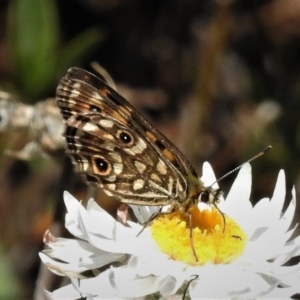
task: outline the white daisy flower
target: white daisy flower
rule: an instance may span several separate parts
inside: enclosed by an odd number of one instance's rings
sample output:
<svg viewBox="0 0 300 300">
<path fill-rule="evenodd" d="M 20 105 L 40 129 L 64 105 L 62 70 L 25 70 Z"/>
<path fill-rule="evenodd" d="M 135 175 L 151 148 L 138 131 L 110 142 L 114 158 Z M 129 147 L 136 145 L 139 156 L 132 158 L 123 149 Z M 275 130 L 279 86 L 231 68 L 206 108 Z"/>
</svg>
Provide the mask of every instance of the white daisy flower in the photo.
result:
<svg viewBox="0 0 300 300">
<path fill-rule="evenodd" d="M 66 191 L 64 197 L 68 212 L 66 216 L 66 227 L 78 240 L 57 238 L 47 242 L 50 248 L 40 253 L 40 257 L 50 270 L 59 275 L 68 276 L 72 283 L 47 295 L 52 299 L 77 299 L 84 296 L 90 299 L 107 299 L 142 298 L 154 294 L 162 299 L 170 299 L 176 295 L 188 295 L 193 299 L 243 299 L 274 298 L 287 299 L 300 292 L 300 265 L 284 265 L 293 257 L 300 255 L 300 237 L 290 239 L 296 227 L 289 229 L 295 212 L 295 190 L 291 191 L 293 198 L 286 211 L 281 213 L 285 197 L 285 175 L 280 171 L 272 199 L 263 199 L 253 207 L 250 202 L 251 182 L 251 167 L 247 164 L 240 171 L 226 199 L 218 205 L 220 211 L 212 207 L 200 205 L 191 209 L 193 224 L 192 239 L 186 217 L 179 212 L 156 218 L 151 226 L 147 227 L 140 233 L 144 226 L 129 221 L 124 225 L 114 219 L 90 199 L 86 209 Z M 146 222 L 157 209 L 152 207 L 132 206 L 137 218 L 141 222 Z M 215 177 L 209 164 L 204 163 L 202 180 L 208 185 L 215 181 Z M 101 268 L 101 272 L 90 278 L 83 277 L 82 272 Z M 225 213 L 225 221 L 220 212 Z"/>
</svg>

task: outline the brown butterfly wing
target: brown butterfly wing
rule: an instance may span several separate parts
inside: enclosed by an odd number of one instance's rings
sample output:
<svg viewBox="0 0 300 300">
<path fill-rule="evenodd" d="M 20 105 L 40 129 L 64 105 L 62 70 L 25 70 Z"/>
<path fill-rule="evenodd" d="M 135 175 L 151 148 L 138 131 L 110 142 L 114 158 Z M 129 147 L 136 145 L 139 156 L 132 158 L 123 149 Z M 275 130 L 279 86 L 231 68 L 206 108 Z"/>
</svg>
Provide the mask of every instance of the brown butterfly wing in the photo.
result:
<svg viewBox="0 0 300 300">
<path fill-rule="evenodd" d="M 66 122 L 65 136 L 67 141 L 68 151 L 78 171 L 86 175 L 88 181 L 102 187 L 105 192 L 120 199 L 121 202 L 145 205 L 164 205 L 176 201 L 181 202 L 186 199 L 189 188 L 187 178 L 193 177 L 193 180 L 197 180 L 197 174 L 184 156 L 167 138 L 156 129 L 134 108 L 122 97 L 99 78 L 90 73 L 78 68 L 71 68 L 66 76 L 62 78 L 57 89 L 57 103 Z"/>
</svg>

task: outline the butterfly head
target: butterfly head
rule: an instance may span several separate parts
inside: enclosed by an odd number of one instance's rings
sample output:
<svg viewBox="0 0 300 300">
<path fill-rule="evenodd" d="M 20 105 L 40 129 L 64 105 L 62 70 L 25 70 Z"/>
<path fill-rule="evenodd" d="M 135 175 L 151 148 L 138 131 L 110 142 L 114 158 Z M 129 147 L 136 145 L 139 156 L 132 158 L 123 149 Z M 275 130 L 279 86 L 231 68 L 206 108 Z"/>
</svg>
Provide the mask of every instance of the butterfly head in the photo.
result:
<svg viewBox="0 0 300 300">
<path fill-rule="evenodd" d="M 198 203 L 201 202 L 208 204 L 213 205 L 221 215 L 223 220 L 223 234 L 225 231 L 226 225 L 226 221 L 224 213 L 221 211 L 217 205 L 220 202 L 223 195 L 223 191 L 219 188 L 213 188 L 212 185 L 207 187 L 203 185 L 198 197 Z"/>
<path fill-rule="evenodd" d="M 204 186 L 200 192 L 198 198 L 198 202 L 203 202 L 209 204 L 215 204 L 219 203 L 221 198 L 223 195 L 223 191 L 219 188 L 214 188 L 211 186 L 207 186 L 209 187 Z"/>
<path fill-rule="evenodd" d="M 189 189 L 187 199 L 188 199 L 187 208 L 186 206 L 187 210 L 191 205 L 196 205 L 201 202 L 212 205 L 216 206 L 220 201 L 223 195 L 223 191 L 219 188 L 215 188 L 211 185 L 207 186 L 200 180 L 196 177 L 191 175 L 188 178 L 188 185 Z"/>
</svg>

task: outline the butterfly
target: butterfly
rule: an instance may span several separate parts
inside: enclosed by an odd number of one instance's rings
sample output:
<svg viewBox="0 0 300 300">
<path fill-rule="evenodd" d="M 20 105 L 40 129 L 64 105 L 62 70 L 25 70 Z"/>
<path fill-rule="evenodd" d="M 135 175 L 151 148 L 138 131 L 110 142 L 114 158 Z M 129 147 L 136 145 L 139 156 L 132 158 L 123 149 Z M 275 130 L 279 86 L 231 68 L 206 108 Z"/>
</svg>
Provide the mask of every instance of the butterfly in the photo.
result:
<svg viewBox="0 0 300 300">
<path fill-rule="evenodd" d="M 85 175 L 87 182 L 102 188 L 105 193 L 116 198 L 123 203 L 138 205 L 161 206 L 170 205 L 170 211 L 180 210 L 186 214 L 191 206 L 199 203 L 200 201 L 211 204 L 218 203 L 222 192 L 209 186 L 205 186 L 190 163 L 174 144 L 173 144 L 118 93 L 98 77 L 82 69 L 73 67 L 69 69 L 66 74 L 60 81 L 57 89 L 56 98 L 58 106 L 65 121 L 65 130 L 64 134 L 67 144 L 67 152 L 75 166 L 77 171 Z"/>
</svg>

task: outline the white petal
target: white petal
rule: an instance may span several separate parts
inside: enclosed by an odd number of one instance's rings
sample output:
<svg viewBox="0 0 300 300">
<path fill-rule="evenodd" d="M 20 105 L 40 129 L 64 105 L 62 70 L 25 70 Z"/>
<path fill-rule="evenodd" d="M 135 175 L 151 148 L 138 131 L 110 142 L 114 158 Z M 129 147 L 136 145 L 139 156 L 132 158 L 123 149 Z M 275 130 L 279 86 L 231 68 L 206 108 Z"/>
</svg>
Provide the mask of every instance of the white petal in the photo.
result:
<svg viewBox="0 0 300 300">
<path fill-rule="evenodd" d="M 278 257 L 274 262 L 274 264 L 279 265 L 281 265 L 285 263 L 291 259 L 291 258 L 299 255 L 300 253 L 300 238 L 299 235 L 295 244 L 295 240 L 291 241 L 289 244 L 289 246 L 285 247 L 285 253 Z"/>
<path fill-rule="evenodd" d="M 93 200 L 89 200 L 89 212 L 70 195 L 67 192 L 65 201 L 68 208 L 68 213 L 66 217 L 66 226 L 71 233 L 87 241 L 99 249 L 101 249 L 107 252 L 118 253 L 127 253 L 131 254 L 133 250 L 136 251 L 144 247 L 142 243 L 142 236 L 137 237 L 135 231 L 128 227 L 126 227 L 115 220 L 106 212 L 102 209 L 98 209 L 98 206 Z M 96 207 L 97 209 L 92 209 Z"/>
<path fill-rule="evenodd" d="M 283 170 L 281 170 L 278 175 L 278 176 L 277 180 L 272 199 L 271 199 L 269 207 L 269 213 L 271 213 L 274 215 L 274 219 L 277 220 L 282 216 L 282 209 L 284 204 L 286 192 L 286 184 L 285 175 Z"/>
<path fill-rule="evenodd" d="M 64 201 L 68 212 L 65 217 L 65 225 L 66 227 L 72 235 L 77 236 L 75 237 L 83 238 L 83 235 L 77 220 L 78 216 L 78 212 L 79 208 L 81 205 L 78 200 L 74 198 L 71 194 L 66 191 L 64 193 Z"/>
<path fill-rule="evenodd" d="M 268 299 L 289 299 L 294 295 L 299 293 L 299 289 L 300 283 L 299 281 L 298 285 L 290 287 L 284 288 L 276 288 L 273 290 L 268 294 L 261 298 Z"/>
<path fill-rule="evenodd" d="M 80 298 L 80 293 L 73 287 L 74 286 L 70 284 L 68 285 L 63 287 L 56 290 L 51 293 L 50 294 L 53 300 L 74 300 Z"/>
<path fill-rule="evenodd" d="M 288 230 L 294 217 L 296 209 L 296 194 L 295 187 L 293 187 L 292 192 L 292 198 L 290 202 L 288 207 L 285 212 L 282 216 L 280 220 L 281 226 L 283 226 L 285 230 Z"/>
<path fill-rule="evenodd" d="M 50 270 L 54 273 L 60 276 L 66 276 L 76 278 L 81 278 L 79 277 L 82 275 L 78 274 L 86 270 L 86 268 L 78 266 L 79 265 L 73 264 L 67 264 L 53 259 L 47 255 L 43 253 L 39 253 L 40 258 L 47 267 Z"/>
<path fill-rule="evenodd" d="M 109 274 L 110 283 L 115 289 L 119 295 L 123 297 L 134 298 L 148 295 L 157 292 L 159 288 L 157 277 L 151 275 L 143 278 L 137 276 L 133 269 L 124 267 L 118 268 L 114 268 L 110 267 Z"/>
<path fill-rule="evenodd" d="M 278 222 L 282 214 L 282 210 L 285 197 L 285 176 L 283 171 L 280 171 L 277 180 L 274 192 L 271 201 L 267 198 L 260 201 L 255 205 L 252 212 L 255 216 L 255 220 L 257 227 L 269 227 Z"/>
<path fill-rule="evenodd" d="M 171 295 L 175 294 L 182 285 L 185 279 L 178 276 L 167 275 L 167 276 L 160 278 L 158 282 L 159 288 L 159 292 L 164 296 Z M 178 275 L 180 274 L 175 274 Z"/>
<path fill-rule="evenodd" d="M 204 183 L 206 186 L 210 186 L 213 184 L 212 188 L 219 188 L 219 186 L 217 182 L 215 181 L 217 180 L 215 176 L 214 172 L 211 166 L 208 162 L 204 162 L 202 171 L 202 175 L 201 179 Z"/>
<path fill-rule="evenodd" d="M 285 214 L 279 219 L 280 215 L 279 209 L 282 205 L 285 195 L 285 180 L 284 173 L 280 172 L 277 182 L 273 198 L 271 202 L 265 201 L 260 201 L 254 208 L 253 213 L 257 218 L 257 225 L 262 227 L 256 228 L 256 232 L 250 238 L 245 255 L 249 254 L 247 259 L 266 260 L 278 257 L 281 257 L 276 260 L 277 265 L 281 261 L 282 263 L 286 261 L 288 256 L 289 251 L 293 251 L 293 245 L 291 242 L 287 243 L 287 241 L 291 236 L 295 228 L 293 230 L 287 231 L 291 224 L 295 210 L 294 203 L 294 198 L 291 202 Z M 277 201 L 281 204 L 276 206 L 273 201 Z M 270 212 L 275 210 L 275 213 Z"/>
<path fill-rule="evenodd" d="M 86 234 L 93 234 L 97 235 L 102 236 L 107 239 L 114 239 L 114 235 L 115 227 L 119 224 L 113 217 L 103 210 L 100 213 L 100 210 L 91 209 L 88 211 L 82 206 L 80 206 L 78 212 L 79 212 L 78 221 L 80 225 L 81 230 Z M 99 207 L 94 201 L 93 199 L 89 199 L 89 207 L 95 206 Z"/>
<path fill-rule="evenodd" d="M 210 299 L 214 298 L 219 299 L 240 297 L 242 298 L 251 299 L 251 297 L 259 292 L 266 290 L 269 286 L 261 277 L 252 272 L 248 272 L 241 269 L 235 268 L 235 269 L 231 266 L 220 266 L 220 268 L 217 267 L 208 269 L 202 272 L 199 276 L 199 278 L 191 283 L 189 291 L 192 299 L 202 298 L 206 298 Z"/>
<path fill-rule="evenodd" d="M 154 251 L 154 249 L 148 254 L 152 255 L 143 257 L 142 255 L 137 256 L 137 259 L 133 257 L 132 259 L 135 259 L 135 272 L 140 276 L 147 276 L 151 274 L 161 277 L 165 277 L 171 274 L 180 274 L 188 267 L 184 263 L 176 261 L 171 260 L 167 255 L 159 251 Z"/>
<path fill-rule="evenodd" d="M 247 226 L 251 226 L 251 221 L 248 220 L 251 216 L 250 213 L 252 209 L 252 205 L 249 200 L 251 191 L 251 168 L 249 164 L 247 164 L 242 167 L 237 176 L 226 198 L 226 201 L 220 205 L 220 209 L 228 215 L 236 220 L 237 223 L 241 225 L 245 231 Z"/>
<path fill-rule="evenodd" d="M 159 207 L 155 206 L 146 206 L 134 205 L 130 205 L 130 206 L 132 209 L 139 222 L 142 224 L 148 221 L 159 209 Z"/>
<path fill-rule="evenodd" d="M 78 299 L 82 297 L 87 297 L 93 295 L 94 298 L 90 299 L 98 299 L 99 296 L 102 299 L 117 299 L 118 295 L 115 289 L 111 286 L 109 278 L 109 272 L 108 270 L 101 273 L 97 276 L 95 278 L 85 279 L 78 281 L 73 279 L 72 283 L 53 292 L 52 295 L 55 299 Z"/>
<path fill-rule="evenodd" d="M 107 270 L 96 276 L 97 277 L 82 280 L 81 279 L 79 283 L 73 282 L 73 284 L 78 284 L 78 288 L 83 295 L 86 294 L 90 294 L 94 296 L 100 296 L 103 298 L 114 298 L 117 296 L 119 296 L 117 292 L 111 284 L 110 282 L 109 275 L 109 270 Z"/>
<path fill-rule="evenodd" d="M 68 212 L 66 215 L 66 226 L 69 231 L 74 235 L 83 239 L 87 239 L 87 235 L 91 233 L 110 239 L 114 239 L 114 234 L 115 228 L 117 223 L 115 219 L 105 211 L 91 198 L 88 202 L 88 211 L 71 195 L 67 192 L 64 192 L 64 198 L 65 202 Z"/>
<path fill-rule="evenodd" d="M 87 270 L 93 268 L 98 268 L 118 260 L 122 258 L 123 255 L 106 252 L 96 248 L 89 243 L 81 240 L 76 240 L 60 238 L 57 238 L 55 242 L 50 243 L 49 246 L 52 250 L 44 250 L 43 253 L 52 258 L 64 262 L 69 265 L 70 269 L 71 265 L 80 267 L 80 269 L 84 268 Z"/>
<path fill-rule="evenodd" d="M 127 227 L 116 221 L 96 204 L 93 200 L 89 201 L 86 209 L 70 195 L 66 194 L 65 199 L 68 210 L 66 223 L 69 227 L 82 240 L 72 242 L 67 239 L 59 239 L 55 242 L 49 243 L 51 250 L 44 251 L 41 255 L 42 260 L 49 266 L 57 269 L 57 274 L 68 276 L 72 279 L 72 284 L 52 293 L 51 296 L 65 293 L 67 299 L 77 299 L 82 295 L 88 299 L 131 298 L 144 297 L 160 291 L 162 295 L 169 299 L 176 294 L 181 286 L 198 274 L 198 278 L 190 283 L 189 290 L 192 299 L 201 298 L 243 299 L 266 298 L 287 298 L 299 291 L 300 281 L 300 265 L 289 266 L 281 266 L 289 259 L 300 254 L 300 236 L 287 242 L 291 237 L 296 228 L 289 230 L 292 218 L 295 212 L 295 190 L 293 189 L 293 199 L 285 213 L 281 212 L 285 196 L 285 175 L 280 171 L 272 199 L 262 199 L 253 209 L 250 202 L 251 180 L 251 168 L 248 163 L 240 171 L 228 195 L 226 202 L 220 204 L 220 209 L 237 221 L 250 237 L 244 254 L 237 260 L 227 265 L 207 265 L 200 267 L 187 266 L 183 263 L 174 261 L 160 251 L 152 238 L 149 228 L 145 228 L 141 234 L 137 236 L 144 227 L 128 220 Z M 78 285 L 78 278 L 82 278 L 81 271 L 115 261 L 122 258 L 125 253 L 132 255 L 126 266 L 115 268 L 110 268 L 94 278 L 80 280 Z M 139 220 L 146 221 L 158 207 L 133 207 Z M 214 174 L 209 164 L 203 164 L 203 180 L 207 186 L 216 181 Z M 277 288 L 279 283 L 283 288 Z M 273 263 L 268 259 L 274 259 Z"/>
</svg>

